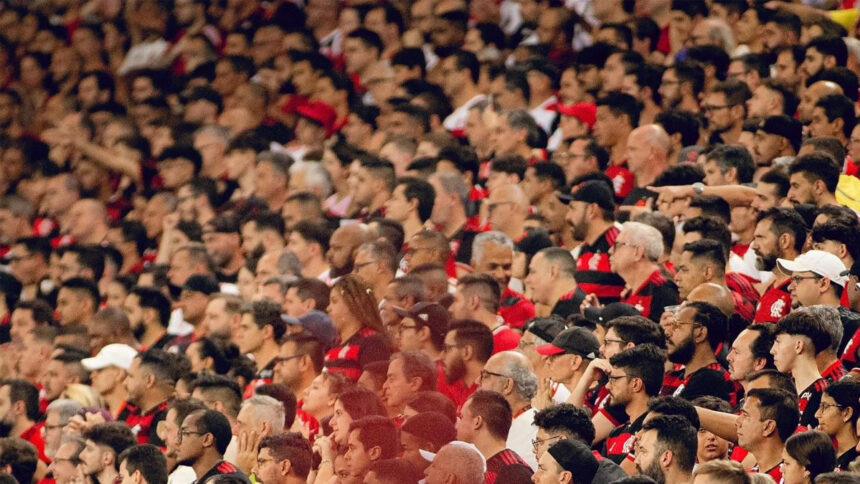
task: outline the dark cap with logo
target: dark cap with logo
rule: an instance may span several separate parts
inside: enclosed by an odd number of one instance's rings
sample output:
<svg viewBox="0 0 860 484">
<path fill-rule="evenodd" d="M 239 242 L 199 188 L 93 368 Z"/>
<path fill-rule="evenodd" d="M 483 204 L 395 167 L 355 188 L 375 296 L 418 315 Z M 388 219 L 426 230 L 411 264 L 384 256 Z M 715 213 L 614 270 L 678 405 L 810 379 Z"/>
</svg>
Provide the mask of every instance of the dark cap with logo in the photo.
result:
<svg viewBox="0 0 860 484">
<path fill-rule="evenodd" d="M 592 482 L 599 466 L 599 463 L 588 446 L 577 440 L 569 439 L 565 439 L 557 442 L 548 449 L 549 454 L 554 458 L 561 468 L 572 473 L 573 483 L 588 483 Z"/>
<path fill-rule="evenodd" d="M 588 203 L 595 203 L 602 208 L 606 210 L 615 210 L 614 194 L 607 184 L 601 181 L 594 180 L 590 180 L 572 188 L 571 194 L 557 193 L 557 197 L 564 203 L 569 203 L 573 201 L 578 201 Z"/>
<path fill-rule="evenodd" d="M 545 341 L 553 341 L 558 334 L 563 331 L 566 327 L 563 321 L 555 317 L 540 317 L 533 319 L 527 323 L 525 332 L 530 332 Z"/>
<path fill-rule="evenodd" d="M 433 302 L 419 302 L 410 308 L 406 309 L 395 307 L 394 312 L 403 318 L 409 318 L 413 320 L 418 324 L 423 325 L 428 327 L 432 333 L 440 334 L 444 335 L 447 332 L 450 318 L 448 311 L 440 304 Z"/>
<path fill-rule="evenodd" d="M 574 327 L 565 330 L 558 334 L 552 341 L 552 343 L 539 346 L 536 349 L 539 354 L 546 356 L 565 354 L 577 354 L 585 358 L 592 359 L 597 357 L 599 349 L 599 344 L 595 336 L 588 329 L 581 327 Z"/>
<path fill-rule="evenodd" d="M 637 310 L 634 306 L 624 303 L 616 302 L 605 305 L 601 308 L 595 307 L 589 307 L 584 310 L 584 314 L 586 318 L 595 323 L 601 325 L 605 325 L 612 320 L 622 316 L 630 316 L 641 315 L 641 312 Z"/>
</svg>

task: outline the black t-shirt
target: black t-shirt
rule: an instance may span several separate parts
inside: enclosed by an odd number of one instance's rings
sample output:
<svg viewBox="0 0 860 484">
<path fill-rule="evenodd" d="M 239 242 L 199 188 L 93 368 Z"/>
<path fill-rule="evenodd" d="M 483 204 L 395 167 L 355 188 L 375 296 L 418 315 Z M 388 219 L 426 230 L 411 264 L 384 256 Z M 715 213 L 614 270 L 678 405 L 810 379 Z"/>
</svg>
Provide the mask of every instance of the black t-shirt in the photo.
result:
<svg viewBox="0 0 860 484">
<path fill-rule="evenodd" d="M 248 477 L 231 463 L 224 461 L 220 461 L 192 484 L 205 484 L 209 478 L 220 475 L 229 475 L 234 477 L 246 484 L 250 484 Z"/>
</svg>

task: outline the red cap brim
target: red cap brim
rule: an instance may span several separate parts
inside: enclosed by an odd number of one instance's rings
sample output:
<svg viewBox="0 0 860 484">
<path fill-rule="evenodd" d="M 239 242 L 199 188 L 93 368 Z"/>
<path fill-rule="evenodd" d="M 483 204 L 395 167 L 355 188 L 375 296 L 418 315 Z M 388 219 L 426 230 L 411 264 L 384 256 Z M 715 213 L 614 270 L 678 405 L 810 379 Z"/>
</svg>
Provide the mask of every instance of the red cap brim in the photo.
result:
<svg viewBox="0 0 860 484">
<path fill-rule="evenodd" d="M 544 356 L 550 356 L 560 354 L 565 352 L 565 350 L 559 347 L 552 344 L 547 344 L 545 345 L 537 346 L 536 349 L 537 353 Z"/>
</svg>

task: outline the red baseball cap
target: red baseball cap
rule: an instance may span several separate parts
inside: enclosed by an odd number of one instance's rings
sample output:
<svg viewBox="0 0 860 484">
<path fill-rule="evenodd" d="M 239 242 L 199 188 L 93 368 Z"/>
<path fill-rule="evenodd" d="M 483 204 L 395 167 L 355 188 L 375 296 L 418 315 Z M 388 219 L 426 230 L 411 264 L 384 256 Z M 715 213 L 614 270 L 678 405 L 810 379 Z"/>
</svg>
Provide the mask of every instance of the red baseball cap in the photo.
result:
<svg viewBox="0 0 860 484">
<path fill-rule="evenodd" d="M 310 103 L 296 107 L 296 113 L 300 116 L 305 118 L 325 128 L 327 138 L 332 134 L 334 124 L 336 120 L 337 116 L 336 112 L 332 106 L 320 101 L 311 101 Z"/>
<path fill-rule="evenodd" d="M 592 129 L 596 121 L 596 104 L 589 102 L 580 102 L 569 105 L 565 105 L 560 103 L 557 106 L 557 111 L 562 115 L 574 117 L 588 126 L 589 130 Z"/>
</svg>

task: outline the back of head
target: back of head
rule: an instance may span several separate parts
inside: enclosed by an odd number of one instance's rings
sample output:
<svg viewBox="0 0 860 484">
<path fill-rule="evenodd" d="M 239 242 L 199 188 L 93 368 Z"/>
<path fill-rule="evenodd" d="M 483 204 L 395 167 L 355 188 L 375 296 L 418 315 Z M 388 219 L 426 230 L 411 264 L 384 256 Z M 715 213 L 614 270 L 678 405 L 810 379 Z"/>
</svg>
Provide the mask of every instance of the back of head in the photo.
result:
<svg viewBox="0 0 860 484">
<path fill-rule="evenodd" d="M 349 428 L 350 433 L 354 431 L 358 431 L 358 439 L 362 444 L 366 451 L 370 451 L 373 447 L 378 447 L 380 451 L 379 459 L 390 459 L 395 458 L 399 455 L 400 449 L 399 432 L 392 420 L 384 416 L 372 415 L 352 421 Z"/>
<path fill-rule="evenodd" d="M 510 404 L 500 393 L 479 389 L 469 397 L 469 409 L 473 416 L 477 416 L 481 417 L 488 433 L 494 438 L 503 440 L 507 438 L 512 421 L 512 416 Z"/>
<path fill-rule="evenodd" d="M 372 463 L 367 473 L 373 472 L 376 478 L 375 482 L 382 484 L 416 484 L 421 478 L 420 474 L 413 464 L 408 461 L 401 459 L 394 458 L 381 460 Z"/>
<path fill-rule="evenodd" d="M 156 446 L 149 444 L 131 446 L 122 452 L 117 460 L 120 464 L 125 463 L 126 471 L 129 476 L 139 471 L 146 484 L 166 484 L 168 476 L 167 460 L 163 452 Z"/>
<path fill-rule="evenodd" d="M 700 476 L 708 476 L 711 482 L 719 482 L 727 484 L 750 484 L 750 479 L 749 475 L 742 465 L 738 462 L 727 460 L 712 460 L 699 465 L 694 473 L 694 478 Z"/>
</svg>

